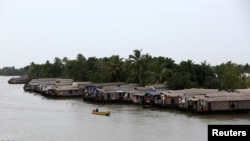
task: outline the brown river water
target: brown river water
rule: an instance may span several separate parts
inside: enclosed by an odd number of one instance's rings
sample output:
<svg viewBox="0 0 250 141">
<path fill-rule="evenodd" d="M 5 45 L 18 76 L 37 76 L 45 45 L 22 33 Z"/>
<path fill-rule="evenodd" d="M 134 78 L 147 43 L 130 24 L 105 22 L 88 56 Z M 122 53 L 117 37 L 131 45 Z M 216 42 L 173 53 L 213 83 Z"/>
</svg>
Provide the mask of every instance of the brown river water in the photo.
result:
<svg viewBox="0 0 250 141">
<path fill-rule="evenodd" d="M 89 103 L 82 100 L 82 98 L 71 98 L 57 99 L 47 98 L 35 93 L 24 92 L 23 88 L 23 84 L 8 84 L 7 81 L 12 77 L 0 76 L 0 141 L 102 141 L 175 141 L 207 141 L 207 129 L 209 124 L 250 124 L 250 113 L 199 114 L 179 111 L 172 109 L 144 109 L 140 106 L 131 104 L 105 104 Z M 102 111 L 110 110 L 111 116 L 94 115 L 90 112 L 97 107 Z"/>
</svg>

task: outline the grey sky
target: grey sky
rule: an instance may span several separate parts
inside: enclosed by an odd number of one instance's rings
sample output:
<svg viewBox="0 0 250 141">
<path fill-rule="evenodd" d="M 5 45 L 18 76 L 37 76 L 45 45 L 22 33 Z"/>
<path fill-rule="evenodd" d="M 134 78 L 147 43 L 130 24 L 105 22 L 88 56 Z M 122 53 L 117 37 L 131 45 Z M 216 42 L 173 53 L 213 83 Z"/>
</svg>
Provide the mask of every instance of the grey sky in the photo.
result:
<svg viewBox="0 0 250 141">
<path fill-rule="evenodd" d="M 129 54 L 133 54 L 133 49 L 142 49 L 143 54 L 147 53 L 153 56 L 162 56 L 172 58 L 177 63 L 189 59 L 199 64 L 205 60 L 212 65 L 215 65 L 231 61 L 238 64 L 250 63 L 250 0 L 127 0 L 123 1 L 115 0 L 0 0 L 0 68 L 7 66 L 23 67 L 33 62 L 40 64 L 47 61 L 53 62 L 55 57 L 74 59 L 80 53 L 87 57 L 109 57 L 112 55 L 119 55 L 124 58 L 128 58 Z"/>
</svg>

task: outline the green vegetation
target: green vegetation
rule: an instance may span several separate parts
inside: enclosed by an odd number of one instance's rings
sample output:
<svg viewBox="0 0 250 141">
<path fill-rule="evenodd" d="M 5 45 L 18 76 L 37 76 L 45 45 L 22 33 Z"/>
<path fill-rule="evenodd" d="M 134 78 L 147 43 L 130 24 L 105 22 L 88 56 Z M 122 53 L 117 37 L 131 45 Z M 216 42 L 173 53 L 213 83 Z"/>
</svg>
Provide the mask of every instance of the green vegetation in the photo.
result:
<svg viewBox="0 0 250 141">
<path fill-rule="evenodd" d="M 238 65 L 229 61 L 216 66 L 211 66 L 205 62 L 199 64 L 195 64 L 190 60 L 180 62 L 180 64 L 176 64 L 174 60 L 164 57 L 153 57 L 148 54 L 142 54 L 142 50 L 135 50 L 127 59 L 121 58 L 117 55 L 101 58 L 91 57 L 87 59 L 81 54 L 78 54 L 75 60 L 69 60 L 66 56 L 62 59 L 56 57 L 53 63 L 47 61 L 43 64 L 36 64 L 32 61 L 30 65 L 20 69 L 16 69 L 13 67 L 6 67 L 0 70 L 0 75 L 27 75 L 31 78 L 45 78 L 50 77 L 71 78 L 75 81 L 107 82 L 119 82 L 138 83 L 143 86 L 149 84 L 163 83 L 169 86 L 170 89 L 199 88 L 213 88 L 231 90 L 229 89 L 246 88 L 250 88 L 250 67 L 248 64 L 242 65 Z"/>
<path fill-rule="evenodd" d="M 11 76 L 19 76 L 24 75 L 26 70 L 23 68 L 17 69 L 13 66 L 14 67 L 5 67 L 1 69 L 0 70 L 0 75 Z"/>
</svg>

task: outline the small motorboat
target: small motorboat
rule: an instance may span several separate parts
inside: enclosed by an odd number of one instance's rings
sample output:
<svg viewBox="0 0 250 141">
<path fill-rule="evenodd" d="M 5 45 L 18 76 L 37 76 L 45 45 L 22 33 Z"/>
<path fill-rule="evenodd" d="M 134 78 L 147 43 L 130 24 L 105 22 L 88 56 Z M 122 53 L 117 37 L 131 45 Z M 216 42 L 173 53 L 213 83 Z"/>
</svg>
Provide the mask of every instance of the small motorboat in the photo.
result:
<svg viewBox="0 0 250 141">
<path fill-rule="evenodd" d="M 101 111 L 95 112 L 97 111 L 92 111 L 92 114 L 100 115 L 104 115 L 109 116 L 111 114 L 110 111 Z"/>
</svg>

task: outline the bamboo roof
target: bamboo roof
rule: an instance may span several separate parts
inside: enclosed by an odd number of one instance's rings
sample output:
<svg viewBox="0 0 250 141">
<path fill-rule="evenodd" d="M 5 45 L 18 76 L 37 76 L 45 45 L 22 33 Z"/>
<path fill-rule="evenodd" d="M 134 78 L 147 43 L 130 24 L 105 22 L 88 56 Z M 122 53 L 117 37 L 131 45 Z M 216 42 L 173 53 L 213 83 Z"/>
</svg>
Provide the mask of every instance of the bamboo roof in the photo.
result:
<svg viewBox="0 0 250 141">
<path fill-rule="evenodd" d="M 55 87 L 55 90 L 78 90 L 82 88 L 75 87 L 72 85 L 66 85 L 64 86 L 59 86 Z"/>
<path fill-rule="evenodd" d="M 250 93 L 250 89 L 236 89 L 236 91 L 243 93 Z"/>
<path fill-rule="evenodd" d="M 230 97 L 237 96 L 235 97 L 242 96 L 250 96 L 250 93 L 241 93 L 237 92 L 239 93 L 235 92 L 218 92 L 216 93 L 212 93 L 206 94 L 206 97 Z"/>
<path fill-rule="evenodd" d="M 250 96 L 226 96 L 224 97 L 204 97 L 203 100 L 211 102 L 214 101 L 250 101 Z"/>
</svg>

